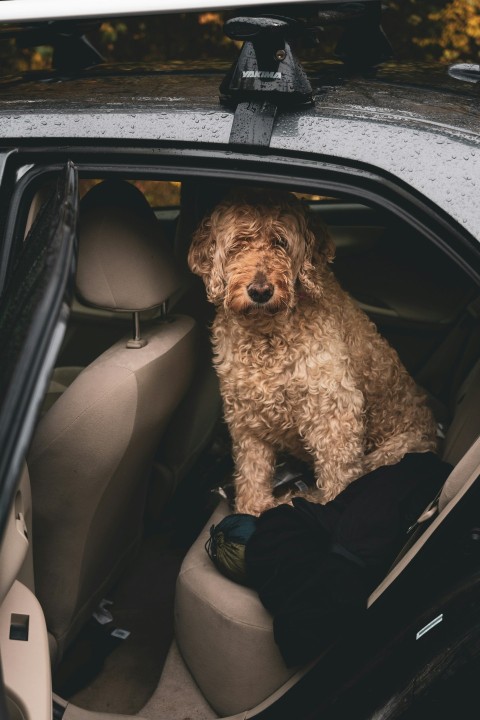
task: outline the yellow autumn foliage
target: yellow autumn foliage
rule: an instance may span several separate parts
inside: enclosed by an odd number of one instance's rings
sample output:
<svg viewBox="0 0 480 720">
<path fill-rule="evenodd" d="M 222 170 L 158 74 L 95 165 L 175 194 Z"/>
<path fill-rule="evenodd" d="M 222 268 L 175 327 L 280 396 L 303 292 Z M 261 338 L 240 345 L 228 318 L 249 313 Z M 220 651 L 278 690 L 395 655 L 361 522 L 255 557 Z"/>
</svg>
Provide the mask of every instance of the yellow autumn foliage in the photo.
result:
<svg viewBox="0 0 480 720">
<path fill-rule="evenodd" d="M 416 39 L 417 45 L 424 46 L 436 44 L 441 48 L 440 60 L 450 62 L 460 60 L 474 62 L 478 62 L 480 54 L 480 0 L 451 0 L 442 9 L 429 13 L 428 18 L 434 23 L 439 24 L 440 28 L 439 34 L 436 38 Z"/>
</svg>

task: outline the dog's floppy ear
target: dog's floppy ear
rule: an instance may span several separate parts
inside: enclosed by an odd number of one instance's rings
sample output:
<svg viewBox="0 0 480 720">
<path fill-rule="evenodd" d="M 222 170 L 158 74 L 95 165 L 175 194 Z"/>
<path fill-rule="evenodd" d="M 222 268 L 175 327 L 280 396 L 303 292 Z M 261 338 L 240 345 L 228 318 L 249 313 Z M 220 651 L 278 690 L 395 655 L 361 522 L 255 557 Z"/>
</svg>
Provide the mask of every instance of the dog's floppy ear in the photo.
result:
<svg viewBox="0 0 480 720">
<path fill-rule="evenodd" d="M 188 264 L 192 272 L 198 275 L 203 279 L 206 289 L 208 300 L 213 303 L 217 303 L 223 299 L 225 283 L 221 267 L 216 256 L 216 238 L 211 216 L 207 216 L 201 223 L 193 235 L 191 244 L 188 255 Z"/>
<path fill-rule="evenodd" d="M 307 218 L 307 226 L 304 234 L 305 246 L 305 254 L 303 263 L 298 276 L 300 282 L 306 292 L 316 300 L 321 296 L 322 292 L 321 270 L 329 263 L 333 261 L 335 254 L 335 246 L 329 234 L 327 226 L 318 216 L 314 216 L 310 214 Z"/>
</svg>

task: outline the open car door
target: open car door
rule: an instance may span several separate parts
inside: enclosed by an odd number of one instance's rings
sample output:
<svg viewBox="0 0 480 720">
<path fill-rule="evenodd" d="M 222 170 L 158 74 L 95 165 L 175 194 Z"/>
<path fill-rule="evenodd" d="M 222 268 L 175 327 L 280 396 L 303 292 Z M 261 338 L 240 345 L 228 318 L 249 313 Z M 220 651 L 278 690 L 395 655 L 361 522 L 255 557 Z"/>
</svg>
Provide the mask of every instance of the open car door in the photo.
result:
<svg viewBox="0 0 480 720">
<path fill-rule="evenodd" d="M 0 652 L 4 686 L 0 690 L 0 718 L 12 720 L 49 720 L 52 716 L 52 693 L 47 633 L 43 613 L 34 594 L 30 530 L 31 505 L 28 472 L 24 460 L 33 432 L 40 404 L 49 380 L 65 329 L 73 287 L 78 208 L 78 181 L 76 168 L 69 162 L 59 174 L 56 185 L 41 207 L 25 240 L 12 245 L 15 251 L 0 302 L 0 445 L 2 449 L 0 461 Z"/>
</svg>

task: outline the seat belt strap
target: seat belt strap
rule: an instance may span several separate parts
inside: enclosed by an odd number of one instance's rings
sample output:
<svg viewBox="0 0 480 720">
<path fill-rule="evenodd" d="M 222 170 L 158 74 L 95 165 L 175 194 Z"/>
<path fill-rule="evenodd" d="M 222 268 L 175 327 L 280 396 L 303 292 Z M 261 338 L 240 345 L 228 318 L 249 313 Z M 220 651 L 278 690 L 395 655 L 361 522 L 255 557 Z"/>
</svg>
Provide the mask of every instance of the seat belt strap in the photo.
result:
<svg viewBox="0 0 480 720">
<path fill-rule="evenodd" d="M 441 512 L 446 506 L 457 494 L 473 474 L 480 475 L 480 437 L 479 435 L 468 450 L 462 457 L 455 466 L 446 481 L 441 491 L 438 503 L 438 511 Z"/>
<path fill-rule="evenodd" d="M 429 522 L 453 499 L 459 490 L 475 471 L 480 475 L 480 435 L 453 469 L 444 484 L 442 488 L 416 521 L 408 530 L 406 534 L 411 535 L 420 526 Z"/>
</svg>

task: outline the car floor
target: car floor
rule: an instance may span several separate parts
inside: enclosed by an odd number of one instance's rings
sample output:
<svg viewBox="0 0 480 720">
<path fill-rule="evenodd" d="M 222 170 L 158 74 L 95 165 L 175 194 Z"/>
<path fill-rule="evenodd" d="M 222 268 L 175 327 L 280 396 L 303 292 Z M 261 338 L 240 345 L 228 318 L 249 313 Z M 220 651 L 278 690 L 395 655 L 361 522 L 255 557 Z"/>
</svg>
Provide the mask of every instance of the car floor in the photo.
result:
<svg viewBox="0 0 480 720">
<path fill-rule="evenodd" d="M 175 640 L 173 640 L 160 681 L 148 703 L 142 708 L 139 714 L 143 720 L 214 720 L 219 717 L 206 701 L 185 665 L 182 659 Z"/>
<path fill-rule="evenodd" d="M 217 716 L 204 699 L 183 663 L 174 642 L 174 600 L 176 580 L 185 554 L 211 515 L 219 499 L 216 489 L 231 479 L 231 457 L 223 439 L 224 427 L 219 436 L 198 460 L 159 519 L 148 522 L 148 509 L 145 534 L 135 559 L 106 599 L 113 603 L 107 606 L 114 620 L 103 625 L 91 618 L 64 656 L 53 676 L 53 689 L 56 694 L 76 706 L 89 711 L 133 715 L 139 713 L 141 717 L 170 720 L 189 718 L 208 720 Z M 123 640 L 111 635 L 116 628 L 131 633 Z"/>
<path fill-rule="evenodd" d="M 54 691 L 75 705 L 88 710 L 113 713 L 135 714 L 146 704 L 156 688 L 173 638 L 173 607 L 175 582 L 184 554 L 184 548 L 169 546 L 165 537 L 159 534 L 144 538 L 131 568 L 107 597 L 114 604 L 107 606 L 114 619 L 103 626 L 92 618 L 69 649 L 54 676 Z M 125 630 L 130 633 L 126 639 L 112 637 L 111 632 L 117 629 Z"/>
<path fill-rule="evenodd" d="M 55 692 L 75 706 L 96 713 L 119 713 L 123 715 L 137 715 L 144 720 L 212 720 L 219 717 L 204 698 L 184 663 L 173 636 L 173 603 L 176 578 L 187 547 L 172 546 L 171 537 L 156 535 L 144 539 L 134 565 L 109 596 L 113 603 L 109 608 L 115 620 L 103 626 L 92 619 L 69 650 L 55 674 Z M 111 638 L 112 627 L 126 629 L 131 633 L 126 640 Z"/>
</svg>

